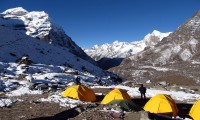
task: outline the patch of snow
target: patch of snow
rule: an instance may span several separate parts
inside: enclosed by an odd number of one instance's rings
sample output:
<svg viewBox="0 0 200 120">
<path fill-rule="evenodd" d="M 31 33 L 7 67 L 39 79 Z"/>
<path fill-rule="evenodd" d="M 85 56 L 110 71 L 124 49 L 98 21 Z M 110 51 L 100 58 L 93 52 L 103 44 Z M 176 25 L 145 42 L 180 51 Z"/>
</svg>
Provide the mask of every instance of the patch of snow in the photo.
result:
<svg viewBox="0 0 200 120">
<path fill-rule="evenodd" d="M 138 77 L 142 75 L 144 75 L 142 74 L 149 71 L 145 70 L 134 70 L 131 75 L 136 77 L 137 76 Z"/>
<path fill-rule="evenodd" d="M 10 99 L 1 99 L 0 97 L 0 107 L 8 107 L 12 105 L 15 101 L 14 101 Z"/>
<path fill-rule="evenodd" d="M 121 111 L 116 110 L 112 108 L 102 108 L 104 109 L 99 111 L 105 112 L 109 112 L 120 113 Z"/>
<path fill-rule="evenodd" d="M 30 90 L 28 87 L 22 86 L 16 90 L 14 90 L 5 94 L 8 96 L 19 96 L 27 94 L 41 94 L 44 92 L 37 90 Z"/>
<path fill-rule="evenodd" d="M 52 95 L 51 94 L 48 98 L 44 99 L 46 98 L 42 98 L 38 101 L 42 101 L 53 102 L 61 104 L 59 105 L 65 107 L 66 107 L 66 106 L 71 108 L 75 107 L 79 104 L 93 104 L 90 102 L 84 102 L 79 100 L 68 98 L 66 98 L 62 97 L 60 93 L 56 93 Z"/>
<path fill-rule="evenodd" d="M 197 40 L 193 38 L 190 40 L 189 41 L 189 45 L 191 46 L 191 50 L 194 54 L 197 50 L 197 48 L 196 47 L 198 43 L 198 40 Z"/>
<path fill-rule="evenodd" d="M 172 54 L 172 50 L 170 49 L 171 48 L 167 49 L 163 51 L 160 53 L 162 55 L 154 61 L 157 63 L 161 63 L 160 62 L 164 64 L 169 60 Z"/>
<path fill-rule="evenodd" d="M 200 62 L 196 61 L 193 61 L 190 63 L 195 64 L 200 64 Z"/>
<path fill-rule="evenodd" d="M 180 45 L 176 45 L 172 47 L 171 48 L 173 53 L 176 54 L 181 51 L 182 47 L 181 49 Z"/>
<path fill-rule="evenodd" d="M 181 59 L 184 61 L 188 60 L 192 55 L 193 54 L 189 51 L 191 50 L 185 49 L 180 55 Z"/>
<path fill-rule="evenodd" d="M 151 80 L 147 80 L 146 83 L 151 83 Z"/>
<path fill-rule="evenodd" d="M 103 93 L 95 93 L 95 95 L 103 95 Z"/>
<path fill-rule="evenodd" d="M 162 72 L 170 71 L 174 71 L 176 70 L 172 69 L 160 67 L 146 66 L 140 66 L 140 68 L 149 68 L 154 69 L 158 71 L 164 71 Z"/>
<path fill-rule="evenodd" d="M 175 118 L 176 120 L 193 120 L 189 118 L 184 118 L 184 119 L 178 116 Z M 174 119 L 174 118 L 173 119 Z"/>
<path fill-rule="evenodd" d="M 159 53 L 161 50 L 159 47 L 155 49 L 154 48 L 154 53 Z"/>
</svg>

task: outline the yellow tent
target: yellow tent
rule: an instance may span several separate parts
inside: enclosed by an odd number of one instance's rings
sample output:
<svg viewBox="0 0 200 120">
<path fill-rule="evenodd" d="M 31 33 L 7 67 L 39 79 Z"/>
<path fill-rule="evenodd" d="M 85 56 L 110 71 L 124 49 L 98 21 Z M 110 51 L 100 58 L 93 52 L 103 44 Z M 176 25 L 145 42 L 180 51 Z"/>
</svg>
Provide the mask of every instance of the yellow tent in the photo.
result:
<svg viewBox="0 0 200 120">
<path fill-rule="evenodd" d="M 194 120 L 200 120 L 200 100 L 199 100 L 195 102 L 190 111 L 189 114 Z"/>
<path fill-rule="evenodd" d="M 163 94 L 159 94 L 153 97 L 145 104 L 144 109 L 145 111 L 149 111 L 151 113 L 156 113 L 161 114 L 168 115 L 176 117 L 178 112 L 178 109 L 175 102 L 174 101 L 170 96 Z"/>
<path fill-rule="evenodd" d="M 76 99 L 83 101 L 96 101 L 96 97 L 94 92 L 90 89 L 84 86 L 80 85 L 76 85 L 72 86 L 68 88 L 63 92 L 62 93 L 61 95 L 64 97 L 68 97 Z"/>
<path fill-rule="evenodd" d="M 118 89 L 113 89 L 115 90 L 110 91 L 104 98 L 101 103 L 102 104 L 106 104 L 112 101 L 113 100 L 130 100 L 131 98 L 126 91 Z"/>
</svg>

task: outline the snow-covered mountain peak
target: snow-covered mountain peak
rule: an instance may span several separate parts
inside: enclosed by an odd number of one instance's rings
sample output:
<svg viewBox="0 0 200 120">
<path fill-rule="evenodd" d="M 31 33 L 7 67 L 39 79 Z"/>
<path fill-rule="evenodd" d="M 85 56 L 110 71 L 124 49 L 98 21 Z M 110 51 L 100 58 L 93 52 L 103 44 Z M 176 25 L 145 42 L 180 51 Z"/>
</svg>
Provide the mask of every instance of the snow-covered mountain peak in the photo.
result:
<svg viewBox="0 0 200 120">
<path fill-rule="evenodd" d="M 143 42 L 130 42 L 132 43 L 124 42 L 120 42 L 116 41 L 114 42 L 109 44 L 107 43 L 100 46 L 96 45 L 90 49 L 85 50 L 85 51 L 88 55 L 92 57 L 96 60 L 98 60 L 104 57 L 111 58 L 123 58 L 140 51 L 144 49 L 145 45 Z M 94 56 L 98 56 L 97 58 Z"/>
<path fill-rule="evenodd" d="M 17 8 L 12 8 L 7 10 L 2 13 L 3 14 L 7 14 L 18 15 L 22 15 L 28 13 L 28 11 L 21 7 L 15 7 Z"/>
<path fill-rule="evenodd" d="M 144 41 L 146 45 L 151 47 L 155 45 L 165 37 L 166 37 L 172 32 L 162 33 L 156 30 L 152 31 L 154 32 L 148 34 L 144 37 Z"/>
<path fill-rule="evenodd" d="M 159 36 L 157 35 L 163 34 L 161 32 L 157 30 L 153 30 L 152 35 Z"/>
<path fill-rule="evenodd" d="M 144 38 L 144 40 L 131 42 L 124 42 L 114 41 L 114 42 L 109 44 L 109 43 L 104 44 L 100 46 L 96 45 L 94 46 L 90 49 L 86 49 L 85 52 L 90 56 L 96 60 L 100 60 L 102 58 L 123 58 L 131 56 L 143 50 L 144 50 L 145 47 L 150 46 L 150 47 L 155 45 L 165 37 L 169 35 L 171 32 L 166 33 L 162 33 L 156 30 L 155 30 L 151 33 L 147 34 Z"/>
<path fill-rule="evenodd" d="M 24 26 L 26 30 L 26 34 L 30 36 L 35 38 L 37 37 L 41 39 L 42 39 L 46 36 L 48 36 L 51 29 L 53 29 L 51 24 L 52 24 L 49 18 L 48 14 L 43 11 L 39 12 L 37 11 L 29 12 L 21 7 L 19 7 L 15 8 L 9 9 L 2 13 L 4 14 L 3 18 L 4 18 L 3 22 L 5 26 L 7 22 L 10 22 L 7 19 L 13 20 L 11 19 L 17 19 L 22 21 L 21 25 L 18 25 L 20 24 L 13 21 L 13 25 L 16 26 L 21 26 L 23 28 Z M 51 43 L 51 40 L 47 42 L 50 43 Z"/>
<path fill-rule="evenodd" d="M 145 39 L 149 39 L 149 37 L 154 36 L 159 37 L 160 40 L 164 39 L 163 38 L 168 36 L 171 32 L 169 32 L 163 33 L 157 30 L 153 30 L 153 32 L 152 33 L 148 33 L 144 38 Z"/>
<path fill-rule="evenodd" d="M 54 45 L 63 47 L 67 48 L 70 52 L 80 57 L 93 63 L 95 62 L 91 59 L 91 58 L 87 56 L 81 48 L 73 42 L 71 38 L 65 34 L 64 30 L 59 26 L 53 23 L 52 20 L 46 12 L 42 11 L 35 11 L 29 12 L 21 7 L 19 7 L 15 8 L 9 9 L 0 14 L 0 26 L 10 27 L 11 29 L 26 33 L 28 35 L 34 38 L 36 38 L 46 42 L 49 44 L 53 44 Z"/>
</svg>

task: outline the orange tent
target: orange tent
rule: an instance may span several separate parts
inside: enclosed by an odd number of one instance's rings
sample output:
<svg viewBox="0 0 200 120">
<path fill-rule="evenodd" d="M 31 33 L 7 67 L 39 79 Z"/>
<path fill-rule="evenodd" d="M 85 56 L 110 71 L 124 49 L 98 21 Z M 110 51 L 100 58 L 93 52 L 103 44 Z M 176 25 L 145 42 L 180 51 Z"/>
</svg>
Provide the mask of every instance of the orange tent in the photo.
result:
<svg viewBox="0 0 200 120">
<path fill-rule="evenodd" d="M 90 89 L 84 86 L 80 85 L 76 85 L 72 86 L 68 88 L 63 92 L 62 93 L 61 95 L 64 97 L 68 97 L 76 99 L 83 101 L 96 101 L 96 97 L 94 92 Z"/>
<path fill-rule="evenodd" d="M 195 120 L 200 120 L 200 100 L 199 100 L 195 102 L 192 107 L 189 113 L 190 116 Z"/>
<path fill-rule="evenodd" d="M 145 104 L 144 109 L 146 111 L 153 113 L 163 114 L 172 116 L 176 117 L 178 112 L 178 109 L 175 102 L 174 101 L 170 96 L 163 94 L 159 94 L 153 97 Z"/>
<path fill-rule="evenodd" d="M 101 103 L 102 104 L 107 104 L 113 100 L 130 100 L 131 98 L 126 91 L 119 89 L 114 89 L 108 93 L 104 98 Z"/>
</svg>

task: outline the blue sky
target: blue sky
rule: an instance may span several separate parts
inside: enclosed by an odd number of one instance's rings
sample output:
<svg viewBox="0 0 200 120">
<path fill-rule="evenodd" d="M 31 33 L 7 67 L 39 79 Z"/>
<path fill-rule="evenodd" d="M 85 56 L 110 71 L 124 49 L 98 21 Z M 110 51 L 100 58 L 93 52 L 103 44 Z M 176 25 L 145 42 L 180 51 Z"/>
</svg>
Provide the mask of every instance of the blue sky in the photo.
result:
<svg viewBox="0 0 200 120">
<path fill-rule="evenodd" d="M 110 43 L 117 40 L 122 41 L 131 42 L 135 40 L 142 40 L 144 36 L 154 30 L 158 30 L 162 32 L 166 32 L 173 31 L 180 25 L 192 16 L 196 11 L 200 9 L 200 0 L 0 0 L 0 13 L 10 8 L 18 7 L 22 7 L 29 11 L 44 11 L 48 13 L 54 22 L 63 27 L 67 35 L 69 35 L 80 47 L 87 48 L 91 48 L 94 44 L 101 45 L 105 43 Z"/>
</svg>

